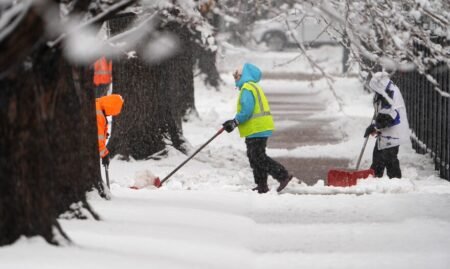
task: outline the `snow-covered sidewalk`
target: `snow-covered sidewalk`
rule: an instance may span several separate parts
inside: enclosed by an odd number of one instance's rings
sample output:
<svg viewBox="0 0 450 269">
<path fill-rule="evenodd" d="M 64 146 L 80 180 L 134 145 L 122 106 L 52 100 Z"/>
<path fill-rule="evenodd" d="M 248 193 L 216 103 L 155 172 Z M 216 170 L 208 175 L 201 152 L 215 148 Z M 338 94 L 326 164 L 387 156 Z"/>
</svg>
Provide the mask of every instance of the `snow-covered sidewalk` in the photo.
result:
<svg viewBox="0 0 450 269">
<path fill-rule="evenodd" d="M 113 200 L 105 201 L 92 194 L 90 200 L 93 207 L 102 217 L 102 221 L 88 220 L 61 220 L 62 226 L 75 243 L 71 246 L 57 247 L 49 246 L 41 238 L 23 239 L 11 246 L 0 248 L 0 268 L 108 268 L 243 268 L 438 268 L 450 268 L 450 183 L 438 178 L 429 157 L 415 154 L 407 145 L 401 148 L 400 157 L 404 179 L 368 179 L 351 188 L 333 188 L 324 186 L 324 180 L 313 186 L 292 182 L 281 195 L 275 192 L 276 181 L 269 179 L 272 190 L 261 196 L 249 189 L 254 186 L 252 174 L 246 158 L 244 141 L 235 132 L 222 134 L 177 173 L 160 189 L 148 188 L 134 191 L 127 187 L 151 173 L 164 177 L 188 156 L 171 149 L 168 157 L 162 160 L 134 161 L 126 162 L 115 159 L 110 164 Z M 318 119 L 331 118 L 338 142 L 331 144 L 298 145 L 291 148 L 269 148 L 269 155 L 279 157 L 311 158 L 330 157 L 352 160 L 352 166 L 363 142 L 362 133 L 371 117 L 371 96 L 362 92 L 358 80 L 350 78 L 336 78 L 335 89 L 342 99 L 344 111 L 339 113 L 337 104 L 325 81 L 263 81 L 263 87 L 275 97 L 276 91 L 288 93 L 300 91 L 313 92 L 326 109 L 310 117 Z M 199 78 L 196 82 L 196 103 L 201 119 L 194 118 L 183 126 L 186 139 L 190 142 L 192 151 L 211 137 L 226 119 L 233 118 L 237 93 L 233 88 L 230 74 L 223 74 L 225 84 L 220 92 L 204 87 Z M 279 131 L 296 126 L 296 122 L 280 119 L 276 123 Z M 361 165 L 366 168 L 370 163 L 373 139 Z M 294 104 L 301 100 L 290 99 L 284 100 Z"/>
</svg>

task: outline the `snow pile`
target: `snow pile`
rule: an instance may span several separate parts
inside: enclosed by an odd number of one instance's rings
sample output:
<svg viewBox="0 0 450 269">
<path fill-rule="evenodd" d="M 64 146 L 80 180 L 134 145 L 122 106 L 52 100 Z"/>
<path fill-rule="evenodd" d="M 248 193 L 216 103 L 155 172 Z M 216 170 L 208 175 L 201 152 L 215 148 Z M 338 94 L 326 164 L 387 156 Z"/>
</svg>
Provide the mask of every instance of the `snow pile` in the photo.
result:
<svg viewBox="0 0 450 269">
<path fill-rule="evenodd" d="M 151 187 L 156 188 L 155 183 L 157 179 L 157 177 L 149 170 L 142 170 L 136 172 L 134 178 L 134 184 L 132 187 L 132 188 L 139 189 Z"/>
<path fill-rule="evenodd" d="M 288 193 L 298 195 L 328 195 L 347 194 L 360 195 L 378 193 L 406 193 L 415 191 L 415 186 L 412 180 L 406 179 L 401 179 L 375 178 L 371 177 L 367 179 L 359 179 L 357 185 L 346 187 L 341 187 L 325 186 L 324 181 L 320 179 L 314 186 L 308 186 L 303 183 L 298 185 L 292 184 L 286 189 L 285 193 Z"/>
</svg>

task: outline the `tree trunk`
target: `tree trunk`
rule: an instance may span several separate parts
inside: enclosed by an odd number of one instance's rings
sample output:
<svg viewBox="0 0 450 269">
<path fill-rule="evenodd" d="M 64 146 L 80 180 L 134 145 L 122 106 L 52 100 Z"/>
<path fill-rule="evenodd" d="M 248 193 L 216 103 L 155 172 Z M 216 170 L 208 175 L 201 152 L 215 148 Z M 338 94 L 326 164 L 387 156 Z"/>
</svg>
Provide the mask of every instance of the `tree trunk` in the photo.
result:
<svg viewBox="0 0 450 269">
<path fill-rule="evenodd" d="M 197 63 L 197 66 L 200 72 L 206 75 L 204 79 L 204 83 L 213 87 L 218 91 L 219 89 L 219 84 L 221 81 L 220 75 L 216 64 L 217 50 L 212 50 L 205 45 L 202 45 L 194 40 L 191 44 L 194 57 Z M 223 23 L 223 19 L 221 15 L 218 14 L 211 8 L 217 4 L 219 9 L 224 9 L 218 1 L 209 1 L 206 5 L 206 2 L 203 7 L 205 7 L 203 10 L 201 9 L 202 16 L 206 19 L 213 28 L 213 33 L 211 34 L 215 37 L 218 31 L 224 27 Z M 200 32 L 195 32 L 196 38 L 198 41 L 202 38 Z"/>
<path fill-rule="evenodd" d="M 186 26 L 182 26 L 175 22 L 170 22 L 162 28 L 173 33 L 179 38 L 179 50 L 176 55 L 162 63 L 162 64 L 157 67 L 164 71 L 162 81 L 166 85 L 162 87 L 168 90 L 168 95 L 175 118 L 174 119 L 181 130 L 181 122 L 182 119 L 186 120 L 189 115 L 198 115 L 195 107 L 194 88 L 194 82 L 193 69 L 195 61 L 194 60 L 194 41 L 190 30 Z"/>
<path fill-rule="evenodd" d="M 25 62 L 10 72 L 8 76 L 0 80 L 0 211 L 0 245 L 12 243 L 22 235 L 28 236 L 41 235 L 50 243 L 59 243 L 54 239 L 53 228 L 60 228 L 57 219 L 60 214 L 68 210 L 71 204 L 81 202 L 88 208 L 85 193 L 95 186 L 101 185 L 96 134 L 94 95 L 92 89 L 82 87 L 91 81 L 86 76 L 88 70 L 81 68 L 72 68 L 63 58 L 59 49 L 50 49 L 42 43 L 34 51 Z"/>
<path fill-rule="evenodd" d="M 193 87 L 193 67 L 192 52 L 188 50 L 182 51 L 173 57 L 159 64 L 151 65 L 143 60 L 139 54 L 139 48 L 137 48 L 138 58 L 120 59 L 113 64 L 113 91 L 123 96 L 125 103 L 121 114 L 113 120 L 112 133 L 108 147 L 112 155 L 119 154 L 126 158 L 144 159 L 165 149 L 167 143 L 184 152 L 181 125 L 181 120 L 188 111 L 195 111 Z M 122 16 L 109 21 L 112 35 L 123 32 L 137 18 L 134 16 Z M 181 46 L 189 42 L 184 40 L 186 33 L 181 34 L 180 26 L 170 23 L 162 28 L 180 34 Z"/>
<path fill-rule="evenodd" d="M 213 51 L 197 43 L 193 43 L 193 53 L 198 67 L 200 72 L 206 75 L 204 79 L 204 83 L 211 86 L 218 91 L 219 89 L 219 84 L 221 80 L 219 72 L 217 69 L 216 61 L 216 57 L 217 51 Z"/>
</svg>

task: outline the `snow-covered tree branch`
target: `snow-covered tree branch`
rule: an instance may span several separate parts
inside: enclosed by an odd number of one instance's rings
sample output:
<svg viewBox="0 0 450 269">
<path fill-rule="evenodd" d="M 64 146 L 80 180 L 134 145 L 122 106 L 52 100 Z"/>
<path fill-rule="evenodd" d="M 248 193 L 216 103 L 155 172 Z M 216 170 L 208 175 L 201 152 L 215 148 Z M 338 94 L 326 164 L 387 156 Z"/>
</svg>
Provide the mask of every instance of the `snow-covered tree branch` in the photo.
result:
<svg viewBox="0 0 450 269">
<path fill-rule="evenodd" d="M 430 68 L 440 63 L 450 65 L 450 48 L 448 42 L 450 38 L 450 2 L 439 0 L 359 0 L 354 1 L 346 0 L 324 0 L 318 1 L 306 0 L 279 1 L 276 5 L 271 5 L 272 1 L 255 1 L 254 8 L 262 13 L 270 13 L 272 17 L 288 19 L 293 16 L 297 16 L 300 24 L 305 14 L 314 14 L 319 19 L 324 21 L 323 31 L 339 41 L 351 51 L 353 61 L 357 61 L 363 71 L 372 72 L 382 69 L 392 72 L 417 70 L 421 73 L 427 74 Z M 239 18 L 245 11 L 238 9 L 227 8 L 222 10 L 232 17 Z M 229 1 L 238 4 L 246 1 Z"/>
</svg>

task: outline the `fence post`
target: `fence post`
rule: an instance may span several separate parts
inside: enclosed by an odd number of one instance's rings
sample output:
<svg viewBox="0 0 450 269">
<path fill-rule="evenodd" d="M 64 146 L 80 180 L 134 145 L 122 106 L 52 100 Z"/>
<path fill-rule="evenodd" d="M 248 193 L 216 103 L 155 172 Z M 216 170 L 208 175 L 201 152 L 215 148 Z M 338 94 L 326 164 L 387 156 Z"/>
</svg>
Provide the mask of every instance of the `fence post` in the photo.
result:
<svg viewBox="0 0 450 269">
<path fill-rule="evenodd" d="M 443 99 L 445 99 L 444 111 L 445 121 L 443 121 L 444 125 L 446 121 L 446 123 L 444 136 L 444 142 L 446 146 L 446 152 L 444 162 L 445 168 L 444 166 L 445 175 L 444 175 L 447 180 L 450 180 L 450 137 L 449 139 L 450 133 L 450 113 L 449 98 L 448 97 Z M 447 70 L 445 78 L 446 78 L 445 84 L 446 86 L 445 92 L 449 93 L 450 95 L 450 70 L 447 66 Z"/>
</svg>

